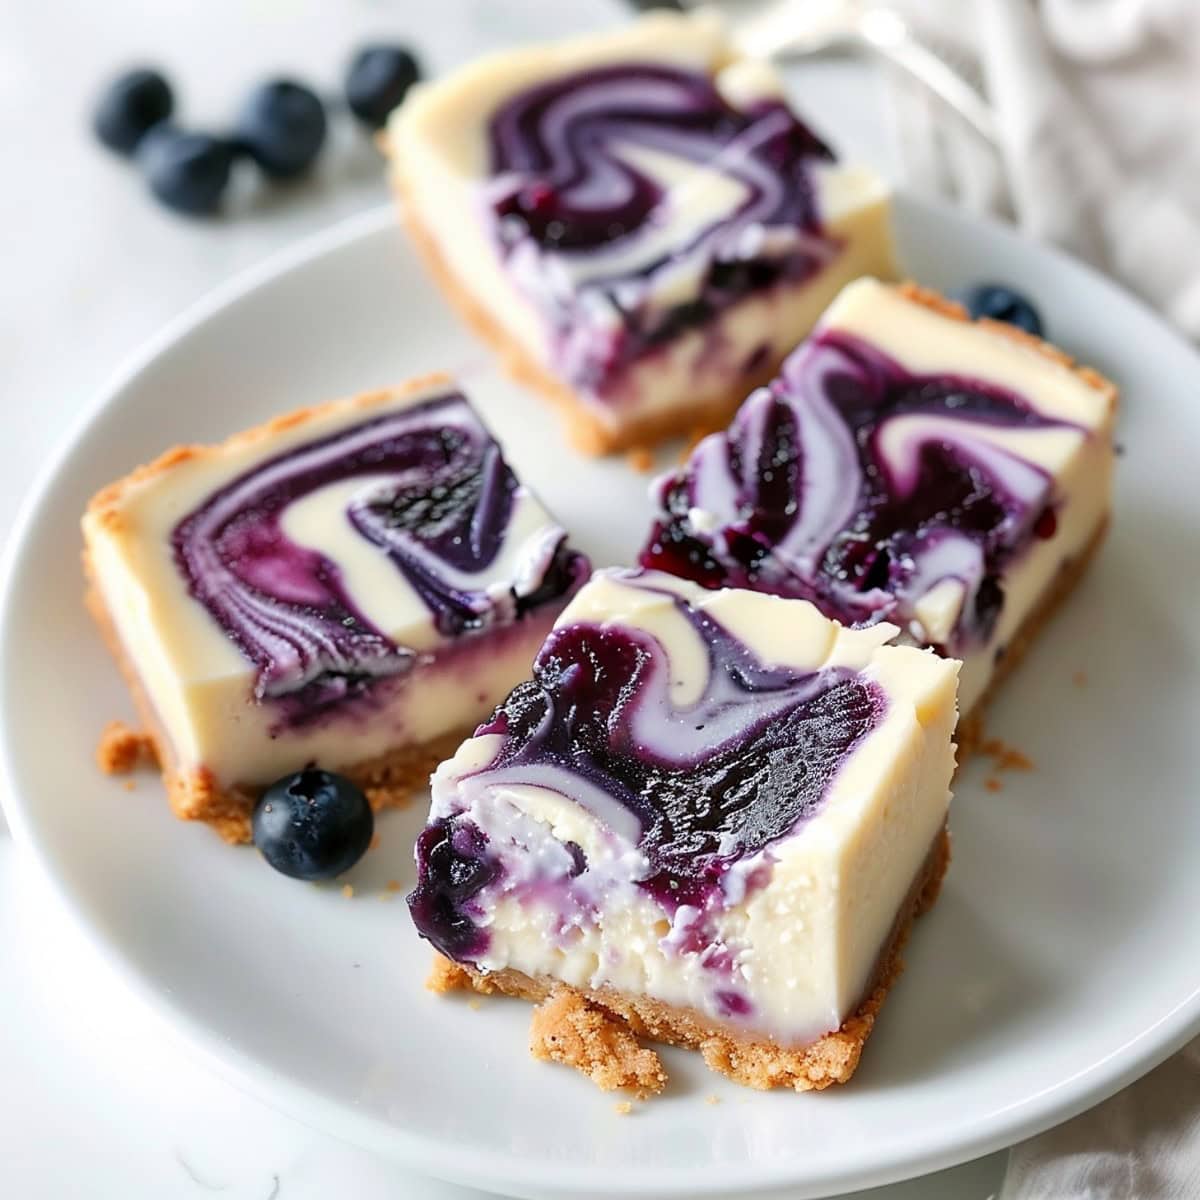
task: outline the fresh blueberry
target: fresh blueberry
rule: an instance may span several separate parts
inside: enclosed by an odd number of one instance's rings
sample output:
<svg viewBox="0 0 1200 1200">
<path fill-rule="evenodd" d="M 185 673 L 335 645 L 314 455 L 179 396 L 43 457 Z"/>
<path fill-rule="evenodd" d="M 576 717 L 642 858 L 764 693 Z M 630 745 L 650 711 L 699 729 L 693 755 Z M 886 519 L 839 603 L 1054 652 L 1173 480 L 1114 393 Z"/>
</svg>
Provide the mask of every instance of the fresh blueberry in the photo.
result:
<svg viewBox="0 0 1200 1200">
<path fill-rule="evenodd" d="M 131 155 L 147 132 L 170 117 L 174 103 L 170 85 L 159 72 L 149 69 L 138 69 L 126 72 L 111 82 L 101 95 L 93 116 L 93 129 L 97 137 L 105 146 L 120 154 Z"/>
<path fill-rule="evenodd" d="M 275 178 L 285 178 L 299 175 L 313 165 L 324 143 L 328 126 L 323 103 L 312 90 L 296 82 L 280 79 L 258 86 L 249 96 L 238 119 L 234 136 L 240 148 L 253 158 L 266 174 Z"/>
<path fill-rule="evenodd" d="M 411 52 L 401 45 L 373 44 L 363 47 L 353 58 L 345 76 L 345 92 L 349 107 L 360 120 L 372 128 L 382 127 L 392 110 L 402 102 L 409 89 L 420 77 L 419 64 Z"/>
<path fill-rule="evenodd" d="M 252 816 L 253 842 L 271 867 L 292 878 L 315 880 L 333 878 L 355 864 L 365 854 L 374 832 L 374 814 L 362 790 L 344 777 L 312 766 L 272 783 L 258 800 Z"/>
<path fill-rule="evenodd" d="M 1004 285 L 992 284 L 981 284 L 968 288 L 963 294 L 963 300 L 972 317 L 986 317 L 1011 324 L 1040 337 L 1043 329 L 1039 313 L 1032 303 L 1018 291 Z"/>
<path fill-rule="evenodd" d="M 210 214 L 216 211 L 230 179 L 233 151 L 227 141 L 202 133 L 188 132 L 163 124 L 150 131 L 138 147 L 137 162 L 153 194 L 166 206 L 176 211 L 192 215 Z"/>
</svg>

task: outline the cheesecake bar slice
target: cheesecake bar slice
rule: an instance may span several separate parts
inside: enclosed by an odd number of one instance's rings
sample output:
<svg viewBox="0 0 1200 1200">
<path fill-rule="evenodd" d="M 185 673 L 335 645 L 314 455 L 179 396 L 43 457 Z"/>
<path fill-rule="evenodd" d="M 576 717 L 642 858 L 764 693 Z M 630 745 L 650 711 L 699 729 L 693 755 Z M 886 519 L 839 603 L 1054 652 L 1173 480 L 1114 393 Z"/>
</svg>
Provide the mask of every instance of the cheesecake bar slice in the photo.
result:
<svg viewBox="0 0 1200 1200">
<path fill-rule="evenodd" d="M 554 620 L 590 570 L 587 560 L 567 546 L 566 534 L 508 467 L 497 444 L 450 378 L 437 377 L 292 413 L 213 446 L 180 446 L 95 495 L 83 520 L 89 600 L 133 691 L 178 817 L 210 822 L 228 841 L 247 840 L 254 799 L 276 778 L 311 764 L 344 773 L 364 787 L 375 807 L 398 803 L 522 677 Z"/>
<path fill-rule="evenodd" d="M 892 270 L 886 187 L 870 170 L 843 166 L 792 110 L 770 65 L 741 57 L 711 14 L 646 15 L 623 30 L 495 55 L 414 90 L 391 118 L 384 139 L 404 217 L 447 293 L 516 373 L 562 406 L 576 444 L 593 453 L 647 445 L 674 434 L 724 424 L 750 387 L 767 379 L 844 283 L 864 273 L 886 275 Z"/>
<path fill-rule="evenodd" d="M 811 600 L 828 616 L 857 627 L 884 620 L 899 625 L 908 641 L 963 660 L 959 702 L 965 719 L 958 738 L 965 749 L 979 736 L 981 708 L 993 685 L 1017 662 L 1044 619 L 1079 578 L 1107 528 L 1113 467 L 1114 386 L 1092 371 L 1076 367 L 1064 353 L 1011 326 L 991 321 L 969 322 L 960 308 L 918 288 L 863 279 L 847 287 L 771 384 L 749 396 L 729 430 L 701 441 L 683 469 L 654 485 L 661 509 L 640 561 L 712 587 L 739 586 Z"/>
<path fill-rule="evenodd" d="M 431 817 L 417 844 L 418 883 L 408 902 L 418 930 L 445 958 L 437 979 L 539 1000 L 572 1026 L 591 1074 L 611 1082 L 621 1066 L 596 1061 L 604 1044 L 627 1056 L 631 1035 L 700 1049 L 710 1066 L 749 1086 L 818 1089 L 850 1078 L 897 966 L 897 954 L 916 912 L 933 902 L 949 857 L 946 830 L 958 663 L 916 648 L 891 646 L 894 626 L 848 631 L 805 602 L 734 589 L 712 591 L 659 572 L 598 571 L 559 619 L 524 682 L 434 775 Z M 641 1069 L 630 1085 L 652 1092 L 655 1074 Z M 607 1036 L 585 1037 L 606 1021 Z"/>
</svg>

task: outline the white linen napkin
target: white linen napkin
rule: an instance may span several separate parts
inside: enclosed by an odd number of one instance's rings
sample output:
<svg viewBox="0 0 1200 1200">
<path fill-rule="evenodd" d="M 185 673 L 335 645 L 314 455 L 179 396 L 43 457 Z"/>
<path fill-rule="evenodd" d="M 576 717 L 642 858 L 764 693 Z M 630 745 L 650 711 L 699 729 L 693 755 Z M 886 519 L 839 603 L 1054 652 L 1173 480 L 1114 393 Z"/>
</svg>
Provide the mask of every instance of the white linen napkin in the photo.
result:
<svg viewBox="0 0 1200 1200">
<path fill-rule="evenodd" d="M 972 211 L 1009 216 L 1031 235 L 1057 243 L 1123 281 L 1192 338 L 1200 339 L 1200 2 L 1193 0 L 977 0 L 896 0 L 917 31 L 961 69 L 981 77 L 997 117 L 1002 143 L 997 153 L 912 81 L 894 75 L 893 111 L 905 182 L 913 190 L 949 197 Z M 1134 1085 L 1089 1112 L 1013 1149 L 1000 1200 L 1197 1200 L 1200 1196 L 1200 1045 L 1198 1040 Z"/>
<path fill-rule="evenodd" d="M 1196 1200 L 1200 1195 L 1200 1041 L 1196 1041 L 1132 1086 L 1087 1113 L 1012 1149 L 1004 1185 L 996 1200 Z"/>
<path fill-rule="evenodd" d="M 934 45 L 970 67 L 977 65 L 996 113 L 1002 142 L 998 155 L 924 91 L 896 77 L 894 113 L 906 184 L 914 190 L 948 196 L 968 208 L 1010 216 L 1029 234 L 1059 244 L 1124 282 L 1188 335 L 1200 339 L 1200 3 L 1187 0 L 977 0 L 973 6 L 953 0 L 908 0 L 898 5 Z"/>
</svg>

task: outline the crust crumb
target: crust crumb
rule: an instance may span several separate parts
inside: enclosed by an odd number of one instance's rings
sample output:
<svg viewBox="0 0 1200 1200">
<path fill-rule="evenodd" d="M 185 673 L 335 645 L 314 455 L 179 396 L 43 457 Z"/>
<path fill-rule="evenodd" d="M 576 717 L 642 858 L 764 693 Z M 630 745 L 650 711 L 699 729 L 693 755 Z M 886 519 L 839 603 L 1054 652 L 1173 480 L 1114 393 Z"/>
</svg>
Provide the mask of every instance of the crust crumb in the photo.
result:
<svg viewBox="0 0 1200 1200">
<path fill-rule="evenodd" d="M 710 1094 L 705 1097 L 705 1103 L 710 1106 L 715 1106 L 721 1104 L 721 1098 L 715 1094 Z"/>
<path fill-rule="evenodd" d="M 157 761 L 152 740 L 148 735 L 134 730 L 121 721 L 110 721 L 102 733 L 96 751 L 96 763 L 105 774 L 114 775 L 128 774 L 139 766 L 157 766 Z"/>
<path fill-rule="evenodd" d="M 446 993 L 458 990 L 471 990 L 473 986 L 472 978 L 465 969 L 438 953 L 434 957 L 430 973 L 425 982 L 425 988 L 436 993 Z"/>
<path fill-rule="evenodd" d="M 350 884 L 345 884 L 341 889 L 343 897 L 349 899 L 354 897 L 354 887 Z"/>
<path fill-rule="evenodd" d="M 1083 669 L 1075 671 L 1071 679 L 1074 686 L 1078 688 L 1085 688 L 1088 684 L 1088 678 L 1086 673 Z"/>
<path fill-rule="evenodd" d="M 1003 790 L 1003 781 L 996 777 L 990 777 L 985 780 L 984 785 L 987 790 L 991 792 L 998 792 Z"/>
<path fill-rule="evenodd" d="M 402 890 L 402 884 L 397 880 L 391 879 L 386 882 L 385 887 L 386 891 L 390 893 L 395 893 Z"/>
<path fill-rule="evenodd" d="M 368 845 L 368 850 L 375 850 L 381 845 L 381 835 L 377 832 L 372 835 L 372 836 Z"/>
<path fill-rule="evenodd" d="M 630 1115 L 633 1107 L 631 1101 L 622 1101 L 614 1104 L 614 1110 L 618 1115 L 625 1116 Z"/>
<path fill-rule="evenodd" d="M 132 779 L 126 779 L 123 784 L 124 791 L 131 792 L 136 790 L 136 781 Z"/>
<path fill-rule="evenodd" d="M 979 752 L 993 760 L 996 771 L 1015 770 L 1029 771 L 1034 765 L 1031 759 L 1018 749 L 1009 745 L 997 736 L 983 740 L 979 747 Z"/>
<path fill-rule="evenodd" d="M 656 1051 L 641 1046 L 627 1026 L 589 1003 L 575 992 L 564 988 L 554 988 L 546 1000 L 534 1009 L 531 1027 L 531 1053 L 535 1058 L 560 1062 L 581 1071 L 603 1090 L 628 1090 L 643 1098 L 661 1092 L 666 1082 L 666 1075 Z"/>
<path fill-rule="evenodd" d="M 478 1011 L 482 1008 L 483 1002 L 477 995 L 473 995 L 467 1000 L 467 1007 L 473 1011 Z"/>
<path fill-rule="evenodd" d="M 653 470 L 655 463 L 655 457 L 653 452 L 650 448 L 643 446 L 638 446 L 629 450 L 626 455 L 626 460 L 630 468 L 640 473 L 647 473 Z"/>
</svg>

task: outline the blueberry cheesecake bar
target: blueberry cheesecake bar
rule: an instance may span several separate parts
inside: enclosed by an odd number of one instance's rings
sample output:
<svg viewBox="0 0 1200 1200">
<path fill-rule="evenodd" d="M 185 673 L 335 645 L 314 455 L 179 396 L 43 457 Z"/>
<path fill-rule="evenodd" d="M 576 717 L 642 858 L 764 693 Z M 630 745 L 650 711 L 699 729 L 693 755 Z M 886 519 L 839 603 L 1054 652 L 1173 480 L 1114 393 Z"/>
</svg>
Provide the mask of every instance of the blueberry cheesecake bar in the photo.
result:
<svg viewBox="0 0 1200 1200">
<path fill-rule="evenodd" d="M 893 646 L 894 625 L 847 630 L 806 602 L 736 589 L 710 590 L 656 571 L 598 571 L 558 620 L 525 681 L 434 775 L 431 817 L 417 844 L 418 884 L 408 900 L 417 929 L 441 954 L 434 984 L 506 993 L 544 1003 L 561 1028 L 540 1031 L 549 1055 L 584 1066 L 600 1082 L 651 1092 L 661 1087 L 661 1070 L 623 1073 L 613 1054 L 636 1063 L 638 1037 L 699 1049 L 710 1067 L 750 1086 L 819 1089 L 850 1078 L 898 966 L 898 954 L 915 914 L 933 902 L 948 861 L 947 820 L 958 663 L 912 646 Z"/>
<path fill-rule="evenodd" d="M 907 640 L 962 660 L 960 742 L 967 748 L 978 736 L 980 710 L 994 684 L 1017 662 L 1042 623 L 1080 576 L 1103 537 L 1110 507 L 1116 391 L 1109 382 L 1027 332 L 992 320 L 970 322 L 960 308 L 927 291 L 865 279 L 849 285 L 771 384 L 751 394 L 726 433 L 712 435 L 698 445 L 683 468 L 654 485 L 660 511 L 639 561 L 713 587 L 736 586 L 810 600 L 827 615 L 853 627 L 894 622 Z"/>
<path fill-rule="evenodd" d="M 887 195 L 881 179 L 865 169 L 842 166 L 791 109 L 770 65 L 740 56 L 713 15 L 648 15 L 621 31 L 494 55 L 435 82 L 418 85 L 392 116 L 383 139 L 403 215 L 448 295 L 519 376 L 562 407 L 577 446 L 594 453 L 647 445 L 673 434 L 724 424 L 751 385 L 766 380 L 843 284 L 864 273 L 886 275 L 892 270 Z"/>
<path fill-rule="evenodd" d="M 276 778 L 310 764 L 340 772 L 364 789 L 375 808 L 397 803 L 426 782 L 430 769 L 523 677 L 553 621 L 589 573 L 589 564 L 506 463 L 499 447 L 450 378 L 435 375 L 400 387 L 294 412 L 213 446 L 179 446 L 96 494 L 82 519 L 90 604 L 133 692 L 178 817 L 209 822 L 227 841 L 247 840 L 254 799 Z"/>
</svg>

